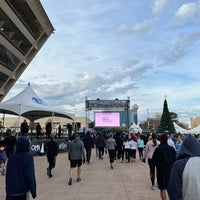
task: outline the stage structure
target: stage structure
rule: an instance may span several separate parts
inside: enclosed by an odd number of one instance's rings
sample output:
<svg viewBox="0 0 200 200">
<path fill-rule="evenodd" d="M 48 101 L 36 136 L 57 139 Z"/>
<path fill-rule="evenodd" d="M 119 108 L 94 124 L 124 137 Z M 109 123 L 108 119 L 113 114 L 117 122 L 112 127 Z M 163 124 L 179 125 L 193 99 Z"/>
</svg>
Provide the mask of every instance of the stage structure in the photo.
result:
<svg viewBox="0 0 200 200">
<path fill-rule="evenodd" d="M 126 130 L 129 131 L 129 119 L 130 101 L 130 97 L 129 97 L 125 100 L 121 100 L 117 99 L 113 100 L 102 100 L 98 99 L 94 100 L 90 100 L 86 97 L 85 103 L 86 119 L 86 128 L 88 128 L 89 121 L 89 112 L 93 110 L 94 111 L 104 111 L 111 112 L 111 111 L 115 112 L 120 111 L 126 111 L 127 115 L 126 114 L 127 119 Z"/>
</svg>

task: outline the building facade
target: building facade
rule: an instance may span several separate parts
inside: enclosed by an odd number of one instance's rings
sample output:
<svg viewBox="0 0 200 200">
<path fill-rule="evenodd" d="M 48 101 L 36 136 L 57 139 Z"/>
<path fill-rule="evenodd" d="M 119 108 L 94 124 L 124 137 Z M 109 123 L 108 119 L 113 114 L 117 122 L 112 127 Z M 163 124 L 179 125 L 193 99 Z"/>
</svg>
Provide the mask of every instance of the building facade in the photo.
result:
<svg viewBox="0 0 200 200">
<path fill-rule="evenodd" d="M 54 29 L 43 7 L 39 0 L 34 0 L 30 1 L 26 0 L 0 0 L 0 103 L 11 88 L 19 78 L 24 71 L 35 56 L 52 33 L 53 33 Z"/>
<path fill-rule="evenodd" d="M 192 129 L 198 126 L 199 124 L 200 126 L 200 117 L 196 117 L 194 118 L 190 118 L 191 129 Z"/>
</svg>

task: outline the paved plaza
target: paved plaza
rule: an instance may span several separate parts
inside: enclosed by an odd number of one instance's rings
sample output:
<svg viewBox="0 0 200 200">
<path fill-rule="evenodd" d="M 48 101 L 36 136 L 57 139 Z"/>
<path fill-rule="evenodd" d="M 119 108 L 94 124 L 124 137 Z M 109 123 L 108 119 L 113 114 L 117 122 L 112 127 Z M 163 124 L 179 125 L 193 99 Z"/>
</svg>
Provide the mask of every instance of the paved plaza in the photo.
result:
<svg viewBox="0 0 200 200">
<path fill-rule="evenodd" d="M 90 165 L 85 164 L 82 168 L 81 176 L 82 180 L 81 182 L 76 182 L 76 172 L 74 178 L 73 183 L 71 186 L 67 184 L 67 182 L 69 171 L 69 162 L 67 159 L 68 156 L 67 153 L 62 153 L 58 154 L 57 159 L 56 167 L 52 170 L 53 176 L 52 178 L 48 178 L 46 174 L 47 163 L 46 156 L 38 156 L 34 157 L 37 183 L 37 196 L 36 200 L 105 200 L 149 200 L 151 199 L 156 200 L 160 200 L 159 189 L 151 190 L 151 185 L 149 175 L 149 168 L 147 163 L 143 163 L 138 160 L 134 163 L 121 163 L 117 160 L 114 164 L 114 170 L 110 169 L 108 155 L 105 155 L 103 160 L 99 160 L 96 156 L 94 149 Z M 5 200 L 5 176 L 0 176 L 0 200 Z M 29 198 L 32 200 L 32 197 Z"/>
</svg>

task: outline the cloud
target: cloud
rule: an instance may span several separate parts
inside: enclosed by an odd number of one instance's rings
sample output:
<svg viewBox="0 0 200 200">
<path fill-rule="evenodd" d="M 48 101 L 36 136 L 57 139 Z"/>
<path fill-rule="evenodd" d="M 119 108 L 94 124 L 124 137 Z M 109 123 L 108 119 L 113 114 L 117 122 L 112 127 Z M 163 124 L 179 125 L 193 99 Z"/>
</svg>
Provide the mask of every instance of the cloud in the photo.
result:
<svg viewBox="0 0 200 200">
<path fill-rule="evenodd" d="M 191 21 L 195 21 L 196 19 L 200 17 L 200 13 L 199 15 L 200 9 L 200 2 L 191 2 L 189 3 L 183 4 L 177 11 L 175 14 L 174 19 L 173 19 L 175 24 L 178 25 L 183 25 L 187 22 L 191 20 Z"/>
<path fill-rule="evenodd" d="M 122 34 L 129 35 L 129 34 L 142 33 L 148 33 L 152 32 L 154 25 L 152 21 L 146 20 L 144 22 L 140 23 L 135 23 L 133 27 L 130 27 L 125 24 L 123 24 L 119 27 L 118 32 Z"/>
<path fill-rule="evenodd" d="M 154 4 L 152 8 L 152 12 L 155 14 L 160 14 L 164 8 L 168 1 L 169 0 L 155 0 Z"/>
</svg>

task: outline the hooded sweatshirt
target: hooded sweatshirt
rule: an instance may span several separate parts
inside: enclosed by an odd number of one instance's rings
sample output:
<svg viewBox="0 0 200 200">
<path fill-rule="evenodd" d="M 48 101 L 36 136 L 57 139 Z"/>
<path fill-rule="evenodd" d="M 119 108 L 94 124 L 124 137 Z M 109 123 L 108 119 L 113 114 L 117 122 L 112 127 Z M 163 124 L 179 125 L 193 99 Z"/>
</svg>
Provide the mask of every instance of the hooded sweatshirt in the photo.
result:
<svg viewBox="0 0 200 200">
<path fill-rule="evenodd" d="M 84 145 L 82 141 L 78 138 L 76 138 L 72 140 L 69 144 L 68 152 L 68 156 L 69 160 L 80 160 L 85 159 L 85 154 Z"/>
<path fill-rule="evenodd" d="M 170 176 L 170 180 L 168 188 L 168 194 L 170 198 L 170 200 L 195 200 L 199 199 L 200 195 L 200 175 L 199 171 L 200 161 L 200 144 L 197 139 L 193 136 L 189 135 L 184 139 L 179 152 L 177 155 L 177 159 L 173 166 Z"/>
<path fill-rule="evenodd" d="M 29 192 L 30 191 L 34 199 L 36 196 L 36 183 L 34 165 L 33 157 L 29 152 L 29 143 L 28 139 L 24 136 L 21 137 L 20 136 L 16 144 L 16 153 L 10 156 L 9 160 L 8 160 L 6 176 L 6 192 L 7 196 L 21 196 Z"/>
</svg>

